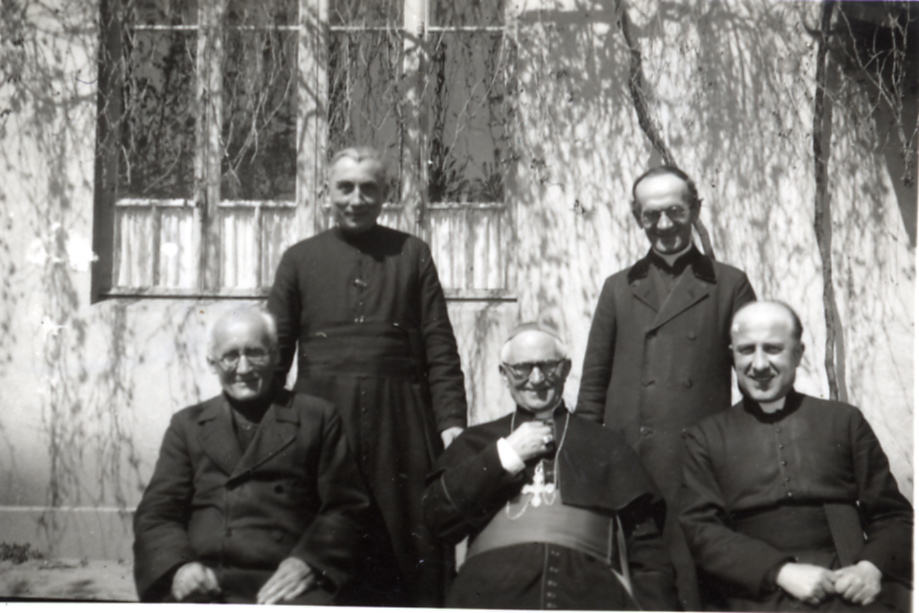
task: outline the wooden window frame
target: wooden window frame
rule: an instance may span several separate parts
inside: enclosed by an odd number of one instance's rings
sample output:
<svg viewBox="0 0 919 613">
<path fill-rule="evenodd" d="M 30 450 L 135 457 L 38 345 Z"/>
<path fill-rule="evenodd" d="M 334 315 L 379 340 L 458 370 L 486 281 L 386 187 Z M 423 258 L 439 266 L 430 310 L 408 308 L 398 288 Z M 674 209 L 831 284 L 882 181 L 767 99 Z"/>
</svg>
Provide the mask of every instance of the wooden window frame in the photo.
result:
<svg viewBox="0 0 919 613">
<path fill-rule="evenodd" d="M 297 31 L 296 201 L 220 200 L 222 87 L 220 69 L 223 53 L 220 1 L 200 0 L 196 26 L 132 26 L 139 30 L 195 30 L 197 34 L 195 62 L 195 197 L 186 199 L 117 198 L 118 162 L 115 147 L 99 147 L 95 175 L 94 250 L 98 257 L 92 275 L 92 301 L 110 298 L 210 298 L 264 299 L 273 280 L 258 279 L 258 287 L 239 289 L 221 287 L 219 208 L 239 206 L 252 207 L 258 220 L 264 208 L 281 206 L 295 209 L 295 241 L 314 235 L 329 226 L 325 177 L 328 144 L 329 78 L 329 0 L 301 0 L 297 25 L 271 26 L 280 30 Z M 428 0 L 404 0 L 404 74 L 409 75 L 401 92 L 404 115 L 400 198 L 384 205 L 384 217 L 399 219 L 398 226 L 431 242 L 430 229 L 425 219 L 429 212 L 462 210 L 466 216 L 480 210 L 504 210 L 502 254 L 504 287 L 494 289 L 444 288 L 449 300 L 516 301 L 514 289 L 516 216 L 513 204 L 514 172 L 506 173 L 504 202 L 426 202 L 428 144 L 425 130 L 430 101 L 425 99 L 425 64 L 429 61 L 428 36 L 442 32 L 511 31 L 513 2 L 508 2 L 504 26 L 428 27 Z M 115 286 L 115 212 L 118 207 L 151 206 L 154 228 L 158 228 L 157 208 L 194 206 L 195 226 L 199 233 L 197 283 L 195 288 L 123 287 Z M 97 139 L 100 144 L 113 137 L 122 112 L 120 92 L 123 85 L 123 54 L 121 46 L 124 20 L 114 12 L 120 0 L 102 0 L 102 39 L 100 47 Z M 474 241 L 468 240 L 464 246 L 467 261 L 473 260 Z M 265 256 L 259 243 L 257 257 L 260 263 Z M 260 225 L 256 224 L 256 236 L 261 237 Z M 472 274 L 471 266 L 467 272 L 467 285 Z M 157 274 L 157 263 L 153 263 L 153 275 Z"/>
</svg>

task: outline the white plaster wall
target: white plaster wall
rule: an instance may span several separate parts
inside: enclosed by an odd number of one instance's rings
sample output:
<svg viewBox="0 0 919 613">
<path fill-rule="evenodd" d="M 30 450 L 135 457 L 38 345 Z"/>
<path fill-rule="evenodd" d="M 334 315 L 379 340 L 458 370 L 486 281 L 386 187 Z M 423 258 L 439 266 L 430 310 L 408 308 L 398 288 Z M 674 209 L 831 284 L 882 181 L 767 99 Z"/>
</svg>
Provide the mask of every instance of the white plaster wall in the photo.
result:
<svg viewBox="0 0 919 613">
<path fill-rule="evenodd" d="M 22 25 L 7 21 L 3 27 L 22 36 L 0 40 L 4 77 L 0 82 L 0 295 L 0 542 L 28 542 L 59 555 L 115 558 L 130 556 L 130 514 L 153 468 L 161 436 L 172 413 L 219 390 L 203 359 L 207 323 L 230 302 L 181 300 L 107 300 L 91 305 L 88 248 L 92 243 L 98 5 L 95 0 L 79 0 L 58 11 L 53 3 L 28 3 Z M 799 376 L 801 391 L 824 396 L 822 277 L 812 225 L 814 189 L 810 134 L 815 48 L 803 25 L 813 25 L 818 7 L 810 3 L 713 3 L 698 1 L 676 3 L 634 2 L 629 10 L 644 57 L 650 109 L 676 159 L 697 181 L 704 203 L 703 215 L 718 258 L 745 269 L 759 295 L 784 299 L 798 308 L 806 325 L 807 358 Z M 574 404 L 589 323 L 604 277 L 632 263 L 647 250 L 647 242 L 629 214 L 629 188 L 636 175 L 658 160 L 638 126 L 628 89 L 628 56 L 613 10 L 578 1 L 519 0 L 517 154 L 516 243 L 508 247 L 516 259 L 518 302 L 453 302 L 449 309 L 461 349 L 473 423 L 498 417 L 513 408 L 497 374 L 499 344 L 514 321 L 543 315 L 558 324 L 571 343 L 575 366 L 565 397 Z M 858 128 L 843 111 L 866 103 L 838 83 L 830 163 L 835 282 L 844 342 L 845 384 L 849 400 L 863 408 L 889 455 L 902 489 L 912 494 L 913 333 L 914 252 L 898 206 L 897 189 L 869 124 Z"/>
</svg>

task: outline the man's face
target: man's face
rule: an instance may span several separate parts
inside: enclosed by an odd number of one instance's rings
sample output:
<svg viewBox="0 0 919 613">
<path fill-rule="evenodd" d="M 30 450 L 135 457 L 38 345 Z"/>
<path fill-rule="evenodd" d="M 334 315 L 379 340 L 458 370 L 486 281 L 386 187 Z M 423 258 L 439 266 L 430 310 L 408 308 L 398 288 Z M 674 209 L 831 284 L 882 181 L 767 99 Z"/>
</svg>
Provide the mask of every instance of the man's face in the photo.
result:
<svg viewBox="0 0 919 613">
<path fill-rule="evenodd" d="M 679 253 L 692 242 L 692 225 L 698 214 L 698 209 L 690 208 L 687 187 L 683 180 L 673 174 L 663 174 L 644 179 L 635 187 L 635 199 L 638 204 L 636 215 L 637 220 L 645 232 L 655 251 L 665 255 Z"/>
<path fill-rule="evenodd" d="M 338 160 L 329 175 L 330 189 L 330 198 L 337 224 L 344 231 L 350 233 L 362 233 L 372 228 L 380 214 L 385 196 L 385 186 L 380 182 L 381 170 L 378 162 L 371 160 L 356 161 L 346 157 Z"/>
<path fill-rule="evenodd" d="M 570 362 L 559 353 L 555 339 L 548 334 L 536 330 L 522 332 L 512 339 L 505 363 L 501 365 L 501 371 L 511 395 L 518 406 L 532 413 L 537 413 L 554 407 L 561 400 L 565 382 L 571 366 Z"/>
<path fill-rule="evenodd" d="M 793 386 L 796 376 L 796 370 L 803 356 L 804 344 L 794 338 L 792 316 L 779 305 L 764 303 L 748 307 L 738 314 L 732 327 L 732 353 L 739 386 L 747 396 L 760 403 L 776 401 L 786 396 Z"/>
<path fill-rule="evenodd" d="M 214 342 L 208 360 L 213 370 L 219 377 L 223 390 L 230 398 L 244 402 L 260 399 L 270 392 L 277 353 L 269 344 L 267 331 L 261 318 L 252 314 L 242 314 L 241 316 L 224 320 L 220 322 L 214 332 Z"/>
</svg>

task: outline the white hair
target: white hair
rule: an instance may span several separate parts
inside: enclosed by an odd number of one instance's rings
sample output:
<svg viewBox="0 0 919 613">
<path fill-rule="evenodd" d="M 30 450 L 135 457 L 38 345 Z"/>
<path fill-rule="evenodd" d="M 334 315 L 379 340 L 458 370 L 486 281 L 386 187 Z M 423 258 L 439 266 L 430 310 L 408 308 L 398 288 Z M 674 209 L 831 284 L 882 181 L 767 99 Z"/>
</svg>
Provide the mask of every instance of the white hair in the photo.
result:
<svg viewBox="0 0 919 613">
<path fill-rule="evenodd" d="M 215 358 L 220 357 L 215 355 L 217 332 L 229 322 L 249 316 L 253 316 L 260 320 L 269 349 L 273 352 L 277 350 L 278 343 L 277 324 L 273 315 L 261 307 L 253 306 L 245 307 L 232 307 L 226 310 L 216 321 L 211 328 L 208 343 L 208 356 Z"/>
<path fill-rule="evenodd" d="M 500 353 L 500 359 L 502 363 L 508 363 L 511 346 L 514 340 L 520 335 L 527 332 L 538 332 L 552 338 L 554 343 L 554 347 L 559 359 L 569 359 L 569 353 L 566 344 L 554 333 L 542 327 L 533 327 L 519 326 L 506 341 L 502 347 Z"/>
</svg>

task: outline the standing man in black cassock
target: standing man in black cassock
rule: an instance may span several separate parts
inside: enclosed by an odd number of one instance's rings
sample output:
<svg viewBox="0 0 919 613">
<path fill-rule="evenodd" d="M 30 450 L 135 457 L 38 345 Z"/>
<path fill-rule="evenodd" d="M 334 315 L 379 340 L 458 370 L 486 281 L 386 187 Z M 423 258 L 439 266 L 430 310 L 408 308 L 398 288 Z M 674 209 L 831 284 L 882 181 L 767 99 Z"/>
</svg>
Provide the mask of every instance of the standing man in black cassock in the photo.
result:
<svg viewBox="0 0 919 613">
<path fill-rule="evenodd" d="M 635 454 L 616 433 L 569 413 L 561 396 L 571 364 L 563 343 L 552 331 L 537 324 L 525 324 L 515 329 L 501 351 L 501 372 L 517 407 L 509 416 L 467 429 L 437 461 L 424 501 L 425 518 L 439 536 L 452 544 L 470 537 L 466 560 L 446 599 L 449 607 L 533 609 L 670 610 L 677 607 L 673 571 L 659 533 L 665 514 L 664 504 Z"/>
<path fill-rule="evenodd" d="M 387 193 L 385 167 L 378 153 L 370 148 L 348 148 L 337 153 L 330 163 L 329 190 L 336 227 L 292 246 L 281 259 L 267 306 L 277 319 L 280 354 L 280 375 L 285 377 L 296 354 L 299 372 L 294 388 L 329 400 L 340 410 L 351 448 L 376 504 L 378 525 L 365 551 L 363 574 L 356 579 L 366 587 L 362 604 L 441 606 L 449 555 L 428 532 L 422 523 L 421 504 L 425 477 L 435 459 L 465 426 L 467 409 L 463 375 L 444 295 L 428 245 L 416 237 L 376 224 Z"/>
</svg>

